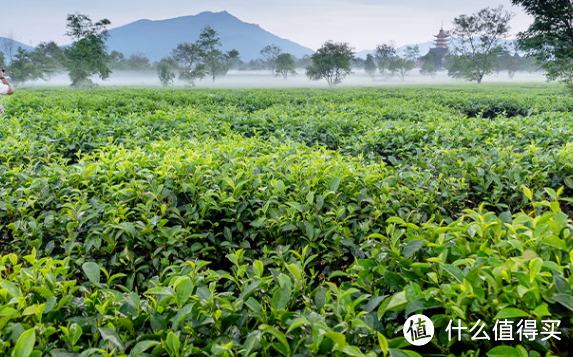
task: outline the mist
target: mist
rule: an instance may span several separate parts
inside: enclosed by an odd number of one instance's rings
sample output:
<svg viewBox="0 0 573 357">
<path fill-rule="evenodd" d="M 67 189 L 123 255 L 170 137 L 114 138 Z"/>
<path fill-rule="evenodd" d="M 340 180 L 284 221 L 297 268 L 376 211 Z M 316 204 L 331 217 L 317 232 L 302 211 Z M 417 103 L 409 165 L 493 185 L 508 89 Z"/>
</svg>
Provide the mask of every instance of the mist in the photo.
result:
<svg viewBox="0 0 573 357">
<path fill-rule="evenodd" d="M 194 88 L 245 89 L 264 88 L 323 88 L 328 87 L 326 80 L 312 81 L 306 77 L 303 70 L 299 68 L 297 76 L 289 76 L 286 80 L 281 76 L 274 76 L 268 71 L 231 71 L 224 76 L 217 78 L 214 83 L 209 77 L 195 82 Z M 385 78 L 379 75 L 373 78 L 368 75 L 362 70 L 355 70 L 337 87 L 373 87 L 396 86 L 425 85 L 462 85 L 475 83 L 448 77 L 447 71 L 441 71 L 434 77 L 419 75 L 417 68 L 408 74 L 403 81 L 400 77 Z M 106 81 L 96 77 L 90 78 L 101 87 L 162 87 L 155 71 L 114 71 Z M 514 83 L 545 82 L 546 78 L 543 72 L 532 73 L 524 72 L 517 72 L 512 80 L 506 71 L 498 74 L 493 74 L 485 77 L 483 83 Z M 66 72 L 52 76 L 48 81 L 38 80 L 20 85 L 21 88 L 66 87 L 71 84 Z M 176 79 L 170 88 L 190 88 L 188 81 Z"/>
</svg>

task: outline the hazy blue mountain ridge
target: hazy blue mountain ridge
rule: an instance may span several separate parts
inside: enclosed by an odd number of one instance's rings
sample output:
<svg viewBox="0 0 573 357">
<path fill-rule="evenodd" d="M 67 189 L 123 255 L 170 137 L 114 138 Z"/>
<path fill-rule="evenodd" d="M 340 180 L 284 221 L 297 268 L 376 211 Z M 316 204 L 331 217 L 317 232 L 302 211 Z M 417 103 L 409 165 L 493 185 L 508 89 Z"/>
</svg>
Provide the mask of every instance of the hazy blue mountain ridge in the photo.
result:
<svg viewBox="0 0 573 357">
<path fill-rule="evenodd" d="M 4 48 L 4 42 L 7 41 L 13 41 L 13 55 L 16 55 L 17 52 L 19 47 L 23 47 L 22 48 L 27 51 L 30 51 L 34 49 L 34 47 L 24 44 L 18 41 L 12 40 L 4 37 L 0 37 L 0 52 L 3 52 L 6 59 L 7 60 L 8 60 L 8 56 Z"/>
<path fill-rule="evenodd" d="M 113 29 L 109 31 L 110 36 L 107 42 L 108 50 L 121 52 L 128 56 L 137 52 L 143 53 L 153 62 L 169 56 L 174 48 L 180 43 L 187 42 L 191 43 L 197 40 L 202 29 L 208 25 L 218 32 L 220 37 L 223 51 L 235 49 L 239 51 L 243 61 L 260 58 L 260 50 L 267 45 L 274 44 L 282 48 L 283 52 L 288 52 L 299 58 L 307 54 L 312 54 L 313 50 L 302 46 L 287 39 L 281 38 L 263 29 L 259 25 L 246 23 L 225 11 L 216 13 L 210 12 L 204 12 L 194 16 L 187 16 L 164 20 L 141 20 Z"/>
</svg>

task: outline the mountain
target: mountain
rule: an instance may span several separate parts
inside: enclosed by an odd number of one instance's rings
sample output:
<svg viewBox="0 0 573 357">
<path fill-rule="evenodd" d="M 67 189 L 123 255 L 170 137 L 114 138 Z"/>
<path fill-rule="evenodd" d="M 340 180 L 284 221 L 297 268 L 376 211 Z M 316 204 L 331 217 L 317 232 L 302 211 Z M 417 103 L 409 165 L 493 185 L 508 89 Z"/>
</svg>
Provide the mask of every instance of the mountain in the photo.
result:
<svg viewBox="0 0 573 357">
<path fill-rule="evenodd" d="M 9 51 L 7 47 L 12 47 L 12 55 L 16 54 L 19 47 L 21 47 L 25 50 L 29 51 L 34 50 L 34 47 L 27 45 L 24 44 L 20 42 L 3 37 L 0 37 L 0 52 L 3 52 L 5 57 L 7 58 L 8 57 L 7 52 Z"/>
<path fill-rule="evenodd" d="M 420 55 L 423 56 L 427 54 L 431 48 L 435 47 L 435 41 L 429 41 L 423 43 L 413 44 L 400 47 L 397 48 L 397 52 L 400 56 L 404 55 L 407 47 L 412 46 L 418 45 L 420 50 Z M 375 50 L 365 50 L 358 52 L 354 55 L 359 58 L 366 59 L 367 54 L 374 54 Z M 517 40 L 513 39 L 502 39 L 501 41 L 504 46 L 513 46 Z M 459 39 L 450 39 L 450 50 L 452 47 L 452 41 L 459 41 Z"/>
<path fill-rule="evenodd" d="M 274 35 L 255 24 L 245 23 L 225 11 L 216 13 L 210 12 L 204 12 L 194 16 L 187 16 L 164 20 L 153 21 L 149 20 L 141 20 L 109 30 L 110 37 L 107 41 L 108 51 L 116 51 L 121 52 L 128 56 L 137 52 L 143 53 L 152 61 L 158 61 L 170 55 L 173 49 L 179 44 L 185 42 L 195 42 L 203 28 L 208 25 L 218 32 L 221 42 L 223 52 L 235 49 L 239 51 L 243 61 L 260 58 L 260 50 L 267 45 L 274 44 L 280 47 L 284 52 L 288 52 L 299 58 L 314 51 L 291 41 Z"/>
</svg>

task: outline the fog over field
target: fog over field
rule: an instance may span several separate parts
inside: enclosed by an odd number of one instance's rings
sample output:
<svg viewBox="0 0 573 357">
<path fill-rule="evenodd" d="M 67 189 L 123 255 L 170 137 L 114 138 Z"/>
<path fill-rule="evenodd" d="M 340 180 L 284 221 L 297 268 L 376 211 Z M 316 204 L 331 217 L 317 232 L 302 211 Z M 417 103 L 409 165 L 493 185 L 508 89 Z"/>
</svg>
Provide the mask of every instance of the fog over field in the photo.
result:
<svg viewBox="0 0 573 357">
<path fill-rule="evenodd" d="M 206 78 L 195 83 L 195 88 L 223 88 L 230 89 L 253 88 L 291 88 L 310 87 L 315 88 L 328 87 L 326 80 L 316 81 L 311 81 L 305 75 L 303 70 L 299 68 L 297 76 L 290 76 L 285 80 L 279 76 L 272 76 L 269 71 L 231 71 L 225 76 L 217 78 L 214 84 L 210 79 Z M 458 84 L 473 84 L 467 81 L 449 78 L 446 71 L 441 71 L 434 77 L 420 75 L 417 70 L 412 71 L 403 80 L 399 77 L 386 78 L 378 75 L 373 79 L 361 70 L 354 70 L 354 73 L 346 78 L 338 87 L 375 86 L 429 85 Z M 94 82 L 103 87 L 144 86 L 161 86 L 160 82 L 155 71 L 114 71 L 108 79 L 104 81 L 97 77 L 91 78 Z M 484 84 L 495 82 L 504 83 L 546 82 L 546 78 L 542 72 L 535 73 L 519 72 L 511 80 L 506 72 L 500 72 L 499 75 L 493 74 L 485 77 Z M 29 82 L 22 86 L 26 88 L 48 86 L 68 86 L 71 82 L 65 73 L 52 76 L 48 81 L 40 81 Z M 176 79 L 172 87 L 189 87 L 189 82 L 182 80 Z"/>
</svg>

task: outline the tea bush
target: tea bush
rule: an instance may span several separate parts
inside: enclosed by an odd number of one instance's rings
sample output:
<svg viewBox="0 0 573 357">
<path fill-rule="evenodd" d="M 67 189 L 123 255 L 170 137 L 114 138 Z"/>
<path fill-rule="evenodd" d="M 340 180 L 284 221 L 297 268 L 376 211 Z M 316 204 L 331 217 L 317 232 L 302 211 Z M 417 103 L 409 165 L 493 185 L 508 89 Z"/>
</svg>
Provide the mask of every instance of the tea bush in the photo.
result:
<svg viewBox="0 0 573 357">
<path fill-rule="evenodd" d="M 0 124 L 0 353 L 15 356 L 303 356 L 569 356 L 573 324 L 571 207 L 573 187 L 571 110 L 573 101 L 550 86 L 527 88 L 493 86 L 484 88 L 407 88 L 324 90 L 98 90 L 94 91 L 38 90 L 23 92 L 7 99 L 8 114 Z M 468 328 L 480 320 L 488 332 L 504 320 L 529 319 L 541 327 L 546 320 L 559 320 L 559 339 L 544 340 L 541 334 L 528 341 L 473 340 Z M 412 347 L 402 335 L 407 316 L 421 312 L 432 318 L 437 334 L 427 346 Z M 452 320 L 469 331 L 450 339 L 446 330 Z"/>
</svg>

